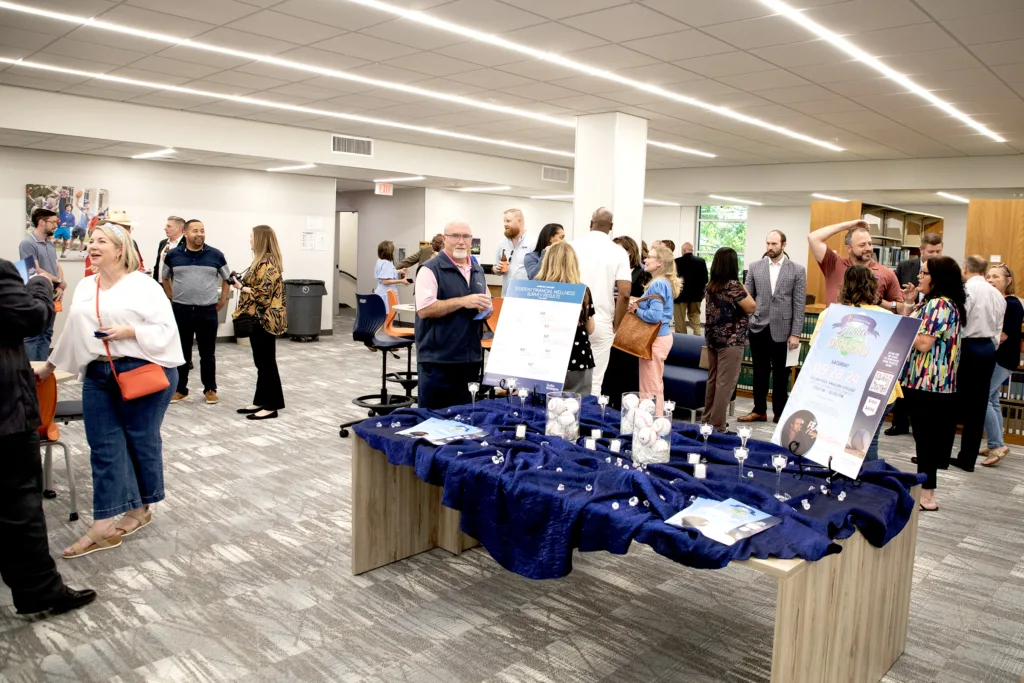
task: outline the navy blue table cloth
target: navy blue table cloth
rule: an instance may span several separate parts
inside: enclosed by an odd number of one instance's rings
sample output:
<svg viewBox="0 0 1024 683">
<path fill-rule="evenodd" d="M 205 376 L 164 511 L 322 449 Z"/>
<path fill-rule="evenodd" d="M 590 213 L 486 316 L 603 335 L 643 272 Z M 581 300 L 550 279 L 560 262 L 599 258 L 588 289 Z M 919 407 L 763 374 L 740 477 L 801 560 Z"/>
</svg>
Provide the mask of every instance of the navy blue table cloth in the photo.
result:
<svg viewBox="0 0 1024 683">
<path fill-rule="evenodd" d="M 834 541 L 849 537 L 858 529 L 872 545 L 880 547 L 902 532 L 915 506 L 910 489 L 924 478 L 900 471 L 881 460 L 865 464 L 858 486 L 847 480 L 833 482 L 831 497 L 822 491 L 829 473 L 807 461 L 801 476 L 795 457 L 772 443 L 750 440 L 742 480 L 732 451 L 741 442 L 736 436 L 712 435 L 707 445 L 708 478 L 696 480 L 685 454 L 704 453 L 704 443 L 696 425 L 674 422 L 669 463 L 637 469 L 626 454 L 610 452 L 609 440 L 618 436 L 619 412 L 608 409 L 604 425 L 595 398 L 586 398 L 581 409 L 581 436 L 598 427 L 605 433 L 594 451 L 557 437 L 544 435 L 545 409 L 540 405 L 521 408 L 518 399 L 481 401 L 440 411 L 406 409 L 359 423 L 353 430 L 373 448 L 382 451 L 392 465 L 414 467 L 419 479 L 444 488 L 442 504 L 461 512 L 461 530 L 479 541 L 504 568 L 532 579 L 560 578 L 572 571 L 572 550 L 626 553 L 631 542 L 642 542 L 669 559 L 696 568 L 720 568 L 735 560 L 775 557 L 817 560 L 842 548 Z M 781 524 L 728 547 L 706 538 L 694 529 L 682 529 L 663 522 L 688 505 L 692 496 L 723 500 L 730 497 L 782 518 Z M 453 420 L 456 416 L 488 431 L 485 437 L 437 446 L 423 439 L 394 434 L 433 416 Z M 784 503 L 774 497 L 776 474 L 770 457 L 786 452 L 790 464 L 782 473 L 782 490 L 793 497 Z M 528 424 L 527 438 L 515 440 L 515 424 Z M 623 452 L 631 446 L 631 436 L 623 437 Z"/>
</svg>

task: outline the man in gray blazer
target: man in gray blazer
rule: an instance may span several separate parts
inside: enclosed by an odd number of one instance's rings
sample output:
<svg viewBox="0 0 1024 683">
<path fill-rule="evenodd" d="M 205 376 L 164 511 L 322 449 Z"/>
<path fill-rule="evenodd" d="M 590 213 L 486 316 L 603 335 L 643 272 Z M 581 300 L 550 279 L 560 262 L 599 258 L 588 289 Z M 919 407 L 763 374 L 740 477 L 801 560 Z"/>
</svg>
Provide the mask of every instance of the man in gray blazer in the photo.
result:
<svg viewBox="0 0 1024 683">
<path fill-rule="evenodd" d="M 794 263 L 785 255 L 786 237 L 781 231 L 775 230 L 767 234 L 765 257 L 749 265 L 746 277 L 746 288 L 755 299 L 757 307 L 749 322 L 749 339 L 754 371 L 753 383 L 754 405 L 752 412 L 740 418 L 740 422 L 767 421 L 767 397 L 770 374 L 772 378 L 772 403 L 774 422 L 778 422 L 787 402 L 789 373 L 786 361 L 789 350 L 798 348 L 803 327 L 806 298 L 806 271 L 804 267 Z"/>
</svg>

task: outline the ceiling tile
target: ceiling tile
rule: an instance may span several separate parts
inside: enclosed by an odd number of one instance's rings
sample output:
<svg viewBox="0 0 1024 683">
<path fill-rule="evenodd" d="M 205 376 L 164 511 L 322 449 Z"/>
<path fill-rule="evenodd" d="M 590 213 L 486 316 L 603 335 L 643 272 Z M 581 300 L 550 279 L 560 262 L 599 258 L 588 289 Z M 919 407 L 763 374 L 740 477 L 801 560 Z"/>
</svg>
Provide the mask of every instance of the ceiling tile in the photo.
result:
<svg viewBox="0 0 1024 683">
<path fill-rule="evenodd" d="M 62 36 L 68 34 L 76 28 L 75 24 L 48 18 L 29 15 L 24 13 L 0 9 L 0 25 L 20 31 L 30 31 L 52 36 Z"/>
<path fill-rule="evenodd" d="M 274 88 L 270 92 L 292 97 L 301 98 L 312 102 L 321 100 L 335 95 L 335 93 L 303 83 L 292 83 Z"/>
<path fill-rule="evenodd" d="M 350 73 L 376 79 L 400 83 L 412 83 L 425 80 L 429 77 L 424 74 L 379 63 L 374 63 L 348 70 Z"/>
<path fill-rule="evenodd" d="M 237 84 L 231 83 L 226 84 L 220 81 L 213 81 L 208 78 L 204 78 L 184 83 L 182 86 L 224 96 L 242 96 L 251 95 L 259 91 L 258 89 Z"/>
<path fill-rule="evenodd" d="M 816 83 L 825 84 L 847 81 L 863 80 L 878 77 L 878 72 L 859 61 L 846 61 L 846 62 L 804 67 L 792 67 L 790 71 Z"/>
<path fill-rule="evenodd" d="M 263 55 L 276 55 L 295 48 L 297 44 L 224 27 L 220 27 L 199 36 L 198 40 L 205 43 L 211 43 L 220 46 Z M 183 47 L 179 49 L 190 49 L 196 53 L 217 54 Z"/>
<path fill-rule="evenodd" d="M 699 27 L 767 16 L 773 13 L 770 9 L 759 3 L 746 0 L 715 0 L 711 2 L 704 0 L 643 0 L 643 4 L 678 20 L 690 26 Z"/>
<path fill-rule="evenodd" d="M 222 70 L 221 68 L 173 59 L 161 56 L 149 56 L 132 63 L 131 67 L 161 74 L 165 74 L 192 79 L 201 78 Z"/>
<path fill-rule="evenodd" d="M 974 68 L 982 66 L 981 62 L 965 49 L 961 47 L 956 47 L 887 57 L 882 60 L 889 66 L 906 75 L 911 75 L 935 73 L 951 70 Z"/>
<path fill-rule="evenodd" d="M 1004 65 L 994 67 L 993 70 L 999 77 L 1010 83 L 1017 83 L 1024 82 L 1024 62 L 1020 63 Z"/>
<path fill-rule="evenodd" d="M 851 100 L 844 98 L 833 97 L 829 99 L 817 100 L 805 102 L 790 103 L 789 106 L 794 109 L 813 116 L 824 114 L 854 111 L 863 111 L 864 107 Z M 764 97 L 771 99 L 773 93 L 761 93 Z"/>
<path fill-rule="evenodd" d="M 278 54 L 280 58 L 289 60 L 312 66 L 343 71 L 368 64 L 367 60 L 354 57 L 312 47 L 302 46 Z"/>
<path fill-rule="evenodd" d="M 466 42 L 432 50 L 435 52 L 481 66 L 493 67 L 522 62 L 528 59 L 524 55 L 505 49 L 487 45 L 472 41 Z"/>
<path fill-rule="evenodd" d="M 443 55 L 431 52 L 421 52 L 389 60 L 385 64 L 433 76 L 441 77 L 478 69 L 478 65 L 469 63 Z"/>
<path fill-rule="evenodd" d="M 785 70 L 778 69 L 774 70 L 720 77 L 716 79 L 727 84 L 744 90 L 753 92 L 772 89 L 809 85 L 807 80 Z"/>
<path fill-rule="evenodd" d="M 450 32 L 422 25 L 407 19 L 398 18 L 390 20 L 361 30 L 360 33 L 421 50 L 434 50 L 444 47 L 465 42 L 465 38 Z"/>
<path fill-rule="evenodd" d="M 624 88 L 622 84 L 604 79 L 588 76 L 577 76 L 579 75 L 566 78 L 551 80 L 551 84 L 568 88 L 584 93 L 600 95 L 604 96 L 608 93 L 621 91 Z M 664 99 L 660 96 L 655 95 L 652 101 Z M 635 93 L 640 93 L 644 91 L 635 89 L 631 89 Z"/>
<path fill-rule="evenodd" d="M 536 82 L 530 79 L 510 73 L 493 69 L 478 69 L 478 70 L 461 73 L 451 77 L 452 80 L 482 87 L 503 89 Z"/>
<path fill-rule="evenodd" d="M 267 90 L 287 85 L 288 81 L 232 70 L 220 72 L 209 76 L 205 80 L 215 83 L 220 83 L 230 85 L 237 85 L 246 88 L 250 88 L 254 90 Z"/>
<path fill-rule="evenodd" d="M 736 51 L 727 53 L 678 61 L 673 63 L 689 71 L 713 78 L 763 71 L 777 70 L 770 64 L 745 52 Z"/>
<path fill-rule="evenodd" d="M 1019 0 L 972 0 L 968 3 L 961 0 L 916 0 L 917 3 L 935 19 L 941 21 L 979 15 L 1011 11 L 1020 8 Z"/>
<path fill-rule="evenodd" d="M 572 59 L 588 65 L 614 70 L 647 65 L 657 63 L 658 60 L 618 45 L 608 45 L 570 53 L 566 56 Z"/>
<path fill-rule="evenodd" d="M 350 3 L 342 3 L 335 0 L 288 0 L 280 4 L 273 6 L 274 11 L 331 26 L 352 31 L 357 31 L 387 20 L 387 16 L 377 11 Z"/>
<path fill-rule="evenodd" d="M 468 95 L 481 91 L 481 87 L 463 83 L 449 79 L 439 78 L 434 78 L 415 83 L 417 87 L 441 92 L 446 94 L 459 95 Z"/>
<path fill-rule="evenodd" d="M 209 73 L 203 72 L 192 76 L 180 75 L 174 75 L 165 70 L 159 73 L 141 68 L 137 68 L 134 66 L 121 68 L 108 72 L 109 75 L 136 80 L 172 85 L 180 85 L 194 79 L 209 75 Z M 189 67 L 195 67 L 195 65 L 186 65 Z"/>
<path fill-rule="evenodd" d="M 559 19 L 584 13 L 605 9 L 619 5 L 627 4 L 633 0 L 579 0 L 555 2 L 548 0 L 504 0 L 505 3 L 536 14 L 552 19 Z"/>
<path fill-rule="evenodd" d="M 848 56 L 824 40 L 812 40 L 754 49 L 749 52 L 777 66 L 786 68 L 827 64 L 848 60 Z"/>
<path fill-rule="evenodd" d="M 85 16 L 97 16 L 106 12 L 119 3 L 122 0 L 33 0 L 31 4 L 35 7 L 42 9 L 60 12 L 73 13 L 79 14 Z"/>
<path fill-rule="evenodd" d="M 749 49 L 789 43 L 806 41 L 810 36 L 807 30 L 781 16 L 777 15 L 704 27 L 704 31 L 740 49 Z M 749 4 L 761 4 L 755 2 Z"/>
<path fill-rule="evenodd" d="M 953 47 L 959 47 L 958 42 L 939 26 L 933 23 L 887 29 L 860 34 L 851 38 L 851 42 L 866 52 L 877 57 L 881 57 Z"/>
<path fill-rule="evenodd" d="M 829 84 L 828 89 L 834 92 L 847 97 L 856 97 L 902 93 L 907 91 L 904 87 L 889 79 L 880 77 L 856 81 L 846 81 Z"/>
<path fill-rule="evenodd" d="M 548 22 L 503 34 L 501 37 L 514 42 L 531 47 L 561 54 L 594 47 L 605 44 L 605 40 L 556 22 Z M 504 50 L 508 54 L 515 54 L 510 51 Z"/>
<path fill-rule="evenodd" d="M 737 93 L 741 91 L 739 89 L 716 80 L 710 79 L 703 79 L 699 81 L 692 81 L 677 85 L 672 90 L 686 96 L 701 98 L 712 98 L 716 96 Z"/>
<path fill-rule="evenodd" d="M 101 45 L 64 38 L 60 40 L 55 41 L 46 47 L 45 53 L 59 55 L 108 64 L 121 66 L 129 64 L 147 56 L 147 54 Z"/>
<path fill-rule="evenodd" d="M 54 36 L 41 33 L 37 33 L 32 31 L 20 30 L 5 26 L 0 26 L 0 45 L 23 48 L 29 50 L 38 50 L 55 40 Z"/>
<path fill-rule="evenodd" d="M 318 107 L 329 110 L 347 112 L 368 111 L 390 107 L 394 106 L 394 101 L 378 97 L 377 97 L 365 93 L 361 94 L 354 94 L 328 99 L 318 102 Z"/>
<path fill-rule="evenodd" d="M 960 40 L 967 45 L 981 44 L 1013 40 L 1024 38 L 1024 9 L 1019 9 L 1019 3 L 1017 10 L 944 21 L 943 25 Z"/>
<path fill-rule="evenodd" d="M 1006 41 L 972 46 L 970 50 L 985 63 L 993 66 L 1017 63 L 1021 61 L 1021 56 L 1024 52 L 1024 39 L 1020 40 Z"/>
<path fill-rule="evenodd" d="M 846 35 L 855 34 L 882 29 L 931 22 L 930 18 L 909 0 L 849 0 L 847 1 L 807 10 L 806 16 L 826 27 Z"/>
<path fill-rule="evenodd" d="M 12 65 L 0 75 L 4 76 L 3 83 L 32 88 L 32 80 L 37 78 L 44 83 L 43 89 L 59 90 L 71 84 L 84 82 L 91 79 L 89 77 L 56 72 L 48 72 L 41 74 L 38 70 L 16 65 Z M 61 83 L 61 87 L 50 87 L 49 83 Z"/>
<path fill-rule="evenodd" d="M 697 80 L 702 80 L 702 76 L 671 64 L 663 63 L 649 65 L 618 70 L 620 75 L 645 83 L 659 85 L 669 85 Z"/>
<path fill-rule="evenodd" d="M 188 47 L 178 45 L 166 49 L 152 56 L 169 58 L 222 69 L 226 69 L 239 67 L 250 62 L 250 60 L 213 52 L 198 50 Z"/>
<path fill-rule="evenodd" d="M 601 93 L 602 97 L 624 104 L 637 106 L 664 101 L 664 97 L 641 90 L 631 88 L 623 90 L 617 90 L 609 92 Z"/>
<path fill-rule="evenodd" d="M 511 95 L 537 101 L 551 101 L 578 96 L 584 93 L 548 83 L 534 82 L 532 83 L 516 86 L 501 88 L 502 91 Z"/>
<path fill-rule="evenodd" d="M 590 95 L 581 95 L 573 97 L 553 100 L 549 103 L 571 110 L 579 112 L 590 112 L 598 110 L 612 110 L 616 109 L 616 102 L 603 98 Z"/>
<path fill-rule="evenodd" d="M 817 85 L 806 85 L 800 86 L 780 88 L 757 92 L 762 97 L 777 103 L 790 105 L 799 103 L 825 100 L 834 97 L 834 93 Z"/>
<path fill-rule="evenodd" d="M 219 25 L 239 19 L 247 15 L 256 13 L 260 9 L 250 4 L 246 4 L 232 0 L 177 0 L 170 2 L 163 0 L 126 0 L 126 4 L 143 8 L 167 13 L 212 24 Z"/>
<path fill-rule="evenodd" d="M 930 90 L 940 90 L 978 86 L 995 86 L 1000 85 L 1000 80 L 988 68 L 980 67 L 979 68 L 955 70 L 938 73 L 922 74 L 914 77 L 914 81 L 919 85 Z"/>
<path fill-rule="evenodd" d="M 126 4 L 122 4 L 102 14 L 99 18 L 105 21 L 178 37 L 191 38 L 213 29 L 216 25 L 203 21 L 198 21 L 177 16 L 161 11 L 154 11 Z M 127 35 L 119 35 L 116 40 L 120 46 L 122 40 L 132 38 Z M 109 42 L 111 33 L 102 32 L 107 36 Z"/>
<path fill-rule="evenodd" d="M 534 14 L 494 0 L 457 0 L 429 10 L 426 14 L 478 30 L 494 33 L 501 33 L 541 23 L 545 20 Z"/>
<path fill-rule="evenodd" d="M 34 50 L 23 48 L 13 47 L 6 45 L 0 44 L 0 57 L 14 60 L 28 58 Z M 10 65 L 0 63 L 0 71 L 2 71 Z"/>
<path fill-rule="evenodd" d="M 673 61 L 733 51 L 732 47 L 727 44 L 699 31 L 693 29 L 625 42 L 623 46 L 642 53 L 666 61 Z"/>
<path fill-rule="evenodd" d="M 343 30 L 317 22 L 310 21 L 274 11 L 266 10 L 245 17 L 228 25 L 229 28 L 261 36 L 284 40 L 296 44 L 309 44 L 324 40 L 342 34 Z"/>
<path fill-rule="evenodd" d="M 936 95 L 951 103 L 956 104 L 963 102 L 986 102 L 999 99 L 1016 99 L 1017 95 L 1011 88 L 1001 84 L 972 87 L 959 87 L 936 91 Z"/>
<path fill-rule="evenodd" d="M 304 81 L 314 77 L 310 72 L 262 62 L 251 62 L 237 67 L 236 71 L 277 80 L 288 83 L 292 83 Z"/>
<path fill-rule="evenodd" d="M 677 22 L 659 13 L 638 4 L 627 4 L 562 20 L 563 22 L 579 29 L 611 41 L 620 42 L 674 32 L 689 28 L 684 24 Z"/>
<path fill-rule="evenodd" d="M 418 48 L 408 46 L 360 33 L 349 33 L 314 44 L 312 47 L 363 59 L 373 62 L 384 61 L 419 52 Z"/>
</svg>

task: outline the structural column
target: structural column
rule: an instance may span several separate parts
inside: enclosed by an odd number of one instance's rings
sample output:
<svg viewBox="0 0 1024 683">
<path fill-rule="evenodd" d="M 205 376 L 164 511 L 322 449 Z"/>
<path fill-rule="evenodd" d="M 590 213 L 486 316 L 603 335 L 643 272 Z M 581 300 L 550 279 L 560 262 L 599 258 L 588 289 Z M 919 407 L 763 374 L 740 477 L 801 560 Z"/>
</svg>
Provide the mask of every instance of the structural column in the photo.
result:
<svg viewBox="0 0 1024 683">
<path fill-rule="evenodd" d="M 603 206 L 612 210 L 614 214 L 613 235 L 618 236 L 627 235 L 640 242 L 646 170 L 647 119 L 617 112 L 581 116 L 577 118 L 575 150 L 574 199 L 574 238 L 588 231 L 591 216 L 596 209 Z"/>
</svg>

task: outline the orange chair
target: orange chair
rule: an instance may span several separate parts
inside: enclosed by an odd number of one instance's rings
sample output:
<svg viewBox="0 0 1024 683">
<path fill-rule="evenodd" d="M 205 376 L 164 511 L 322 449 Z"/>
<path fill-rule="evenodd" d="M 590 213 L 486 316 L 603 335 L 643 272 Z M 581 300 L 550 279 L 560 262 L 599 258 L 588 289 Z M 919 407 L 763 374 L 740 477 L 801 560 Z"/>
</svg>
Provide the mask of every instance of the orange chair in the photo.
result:
<svg viewBox="0 0 1024 683">
<path fill-rule="evenodd" d="M 487 349 L 492 348 L 493 340 L 493 336 L 496 331 L 499 318 L 503 302 L 503 297 L 497 297 L 492 299 L 492 313 L 486 320 L 486 324 L 492 336 L 481 339 L 482 348 Z"/>
<path fill-rule="evenodd" d="M 56 421 L 68 421 L 79 418 L 61 414 L 61 404 L 57 400 L 57 384 L 55 376 L 51 375 L 41 382 L 37 382 L 37 394 L 40 410 L 41 425 L 38 429 L 41 447 L 45 449 L 44 454 L 44 476 L 43 493 L 45 498 L 51 499 L 56 497 L 52 482 L 52 470 L 53 448 L 58 447 L 63 450 L 68 483 L 70 502 L 70 521 L 78 520 L 78 502 L 70 451 L 64 443 L 59 440 L 60 434 Z M 80 404 L 80 402 L 63 402 L 64 413 L 68 413 L 72 404 Z M 81 410 L 76 408 L 72 412 Z"/>
<path fill-rule="evenodd" d="M 396 313 L 394 307 L 399 304 L 397 293 L 392 290 L 387 290 L 388 306 L 389 310 L 385 319 L 384 329 L 387 334 L 396 337 L 411 337 L 415 336 L 415 328 L 395 327 L 393 323 Z"/>
</svg>

